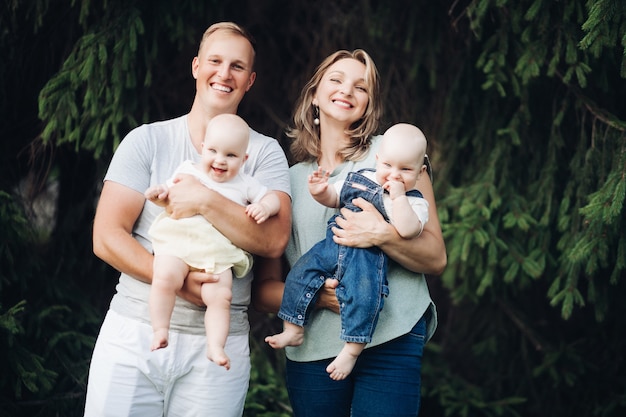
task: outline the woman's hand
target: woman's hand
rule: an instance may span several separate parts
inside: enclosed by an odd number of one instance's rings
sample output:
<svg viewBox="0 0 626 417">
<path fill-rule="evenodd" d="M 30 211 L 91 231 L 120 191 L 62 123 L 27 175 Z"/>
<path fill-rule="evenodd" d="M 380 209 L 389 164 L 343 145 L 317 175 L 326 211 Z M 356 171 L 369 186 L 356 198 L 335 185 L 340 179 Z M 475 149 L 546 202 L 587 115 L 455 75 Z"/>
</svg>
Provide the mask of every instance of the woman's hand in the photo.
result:
<svg viewBox="0 0 626 417">
<path fill-rule="evenodd" d="M 360 212 L 354 212 L 344 207 L 341 211 L 341 218 L 339 215 L 336 219 L 338 227 L 333 228 L 334 238 L 335 243 L 342 245 L 351 247 L 366 248 L 379 245 L 390 238 L 388 233 L 392 232 L 393 226 L 386 222 L 383 217 L 373 205 L 362 198 L 356 198 L 352 203 L 363 210 Z"/>
</svg>

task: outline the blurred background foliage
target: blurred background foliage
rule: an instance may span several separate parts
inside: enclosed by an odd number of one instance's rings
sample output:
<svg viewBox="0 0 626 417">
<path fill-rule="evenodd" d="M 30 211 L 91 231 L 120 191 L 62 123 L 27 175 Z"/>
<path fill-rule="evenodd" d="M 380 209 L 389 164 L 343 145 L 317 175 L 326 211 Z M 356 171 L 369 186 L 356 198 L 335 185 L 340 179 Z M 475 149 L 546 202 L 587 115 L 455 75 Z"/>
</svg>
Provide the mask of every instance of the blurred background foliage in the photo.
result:
<svg viewBox="0 0 626 417">
<path fill-rule="evenodd" d="M 91 224 L 103 175 L 113 152 L 128 131 L 139 124 L 181 115 L 189 111 L 195 87 L 189 69 L 203 31 L 213 22 L 231 19 L 248 27 L 258 41 L 257 81 L 240 106 L 240 114 L 256 129 L 287 144 L 284 132 L 300 90 L 320 60 L 337 49 L 365 48 L 374 58 L 382 75 L 385 113 L 381 129 L 401 120 L 417 124 L 426 132 L 435 170 L 435 190 L 448 252 L 448 267 L 442 277 L 427 277 L 440 315 L 440 325 L 424 356 L 422 416 L 622 416 L 626 410 L 626 305 L 624 301 L 626 258 L 626 3 L 622 0 L 489 0 L 393 1 L 357 0 L 177 1 L 6 0 L 0 4 L 0 343 L 0 408 L 5 416 L 82 416 L 87 371 L 94 340 L 114 289 L 117 273 L 91 254 Z M 267 348 L 261 339 L 278 325 L 274 318 L 251 312 L 253 369 L 245 416 L 291 416 L 283 379 L 283 354 Z"/>
</svg>

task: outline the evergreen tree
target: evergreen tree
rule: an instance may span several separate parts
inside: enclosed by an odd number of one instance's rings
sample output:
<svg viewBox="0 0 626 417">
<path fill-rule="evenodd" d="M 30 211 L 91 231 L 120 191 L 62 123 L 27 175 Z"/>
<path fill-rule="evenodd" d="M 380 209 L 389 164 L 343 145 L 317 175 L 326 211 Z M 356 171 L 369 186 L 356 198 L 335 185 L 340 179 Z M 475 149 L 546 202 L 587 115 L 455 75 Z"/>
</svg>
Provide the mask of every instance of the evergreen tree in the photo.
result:
<svg viewBox="0 0 626 417">
<path fill-rule="evenodd" d="M 189 67 L 203 30 L 217 20 L 234 20 L 248 27 L 258 40 L 257 82 L 240 106 L 240 113 L 253 127 L 286 143 L 283 133 L 301 87 L 324 57 L 338 49 L 364 48 L 376 59 L 383 82 L 385 117 L 382 128 L 399 121 L 413 122 L 425 130 L 435 169 L 435 190 L 448 253 L 448 267 L 442 277 L 428 277 L 440 317 L 439 328 L 424 357 L 422 415 L 470 416 L 615 416 L 626 411 L 626 386 L 624 302 L 626 258 L 625 216 L 626 184 L 626 3 L 620 0 L 472 0 L 375 2 L 370 0 L 185 2 L 156 1 L 10 1 L 0 4 L 0 100 L 0 234 L 0 344 L 7 353 L 0 361 L 0 403 L 8 415 L 82 415 L 87 368 L 98 327 L 114 289 L 116 273 L 91 254 L 91 222 L 102 176 L 116 146 L 130 129 L 142 123 L 177 116 L 189 111 L 194 89 Z M 282 375 L 282 353 L 266 349 L 260 341 L 276 323 L 270 318 L 253 315 L 253 371 L 246 416 L 290 416 Z M 51 220 L 43 220 L 36 203 L 52 192 Z"/>
</svg>

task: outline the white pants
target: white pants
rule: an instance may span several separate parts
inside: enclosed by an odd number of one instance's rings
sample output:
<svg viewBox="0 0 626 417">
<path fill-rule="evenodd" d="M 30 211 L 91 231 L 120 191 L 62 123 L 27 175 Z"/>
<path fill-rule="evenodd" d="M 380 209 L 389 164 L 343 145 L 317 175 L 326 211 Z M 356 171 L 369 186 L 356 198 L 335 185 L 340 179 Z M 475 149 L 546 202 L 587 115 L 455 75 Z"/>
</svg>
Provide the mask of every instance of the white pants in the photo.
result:
<svg viewBox="0 0 626 417">
<path fill-rule="evenodd" d="M 248 335 L 228 336 L 225 350 L 231 361 L 231 367 L 228 371 L 208 360 L 206 356 L 206 336 L 170 332 L 168 347 L 151 352 L 152 330 L 150 325 L 129 319 L 109 310 L 106 316 L 96 343 L 90 367 L 84 417 L 201 417 L 242 417 L 249 382 L 250 366 Z"/>
</svg>

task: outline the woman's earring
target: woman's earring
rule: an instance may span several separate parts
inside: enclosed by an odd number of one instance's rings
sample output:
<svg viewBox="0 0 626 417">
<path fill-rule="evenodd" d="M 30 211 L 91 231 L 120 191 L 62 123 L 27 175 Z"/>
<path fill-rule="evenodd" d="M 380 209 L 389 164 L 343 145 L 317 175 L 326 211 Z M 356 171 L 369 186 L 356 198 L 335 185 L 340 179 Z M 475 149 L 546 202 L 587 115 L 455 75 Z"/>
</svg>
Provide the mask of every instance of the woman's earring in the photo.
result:
<svg viewBox="0 0 626 417">
<path fill-rule="evenodd" d="M 313 122 L 316 126 L 320 124 L 319 113 L 319 108 L 317 105 L 313 105 L 313 109 L 314 117 Z"/>
</svg>

